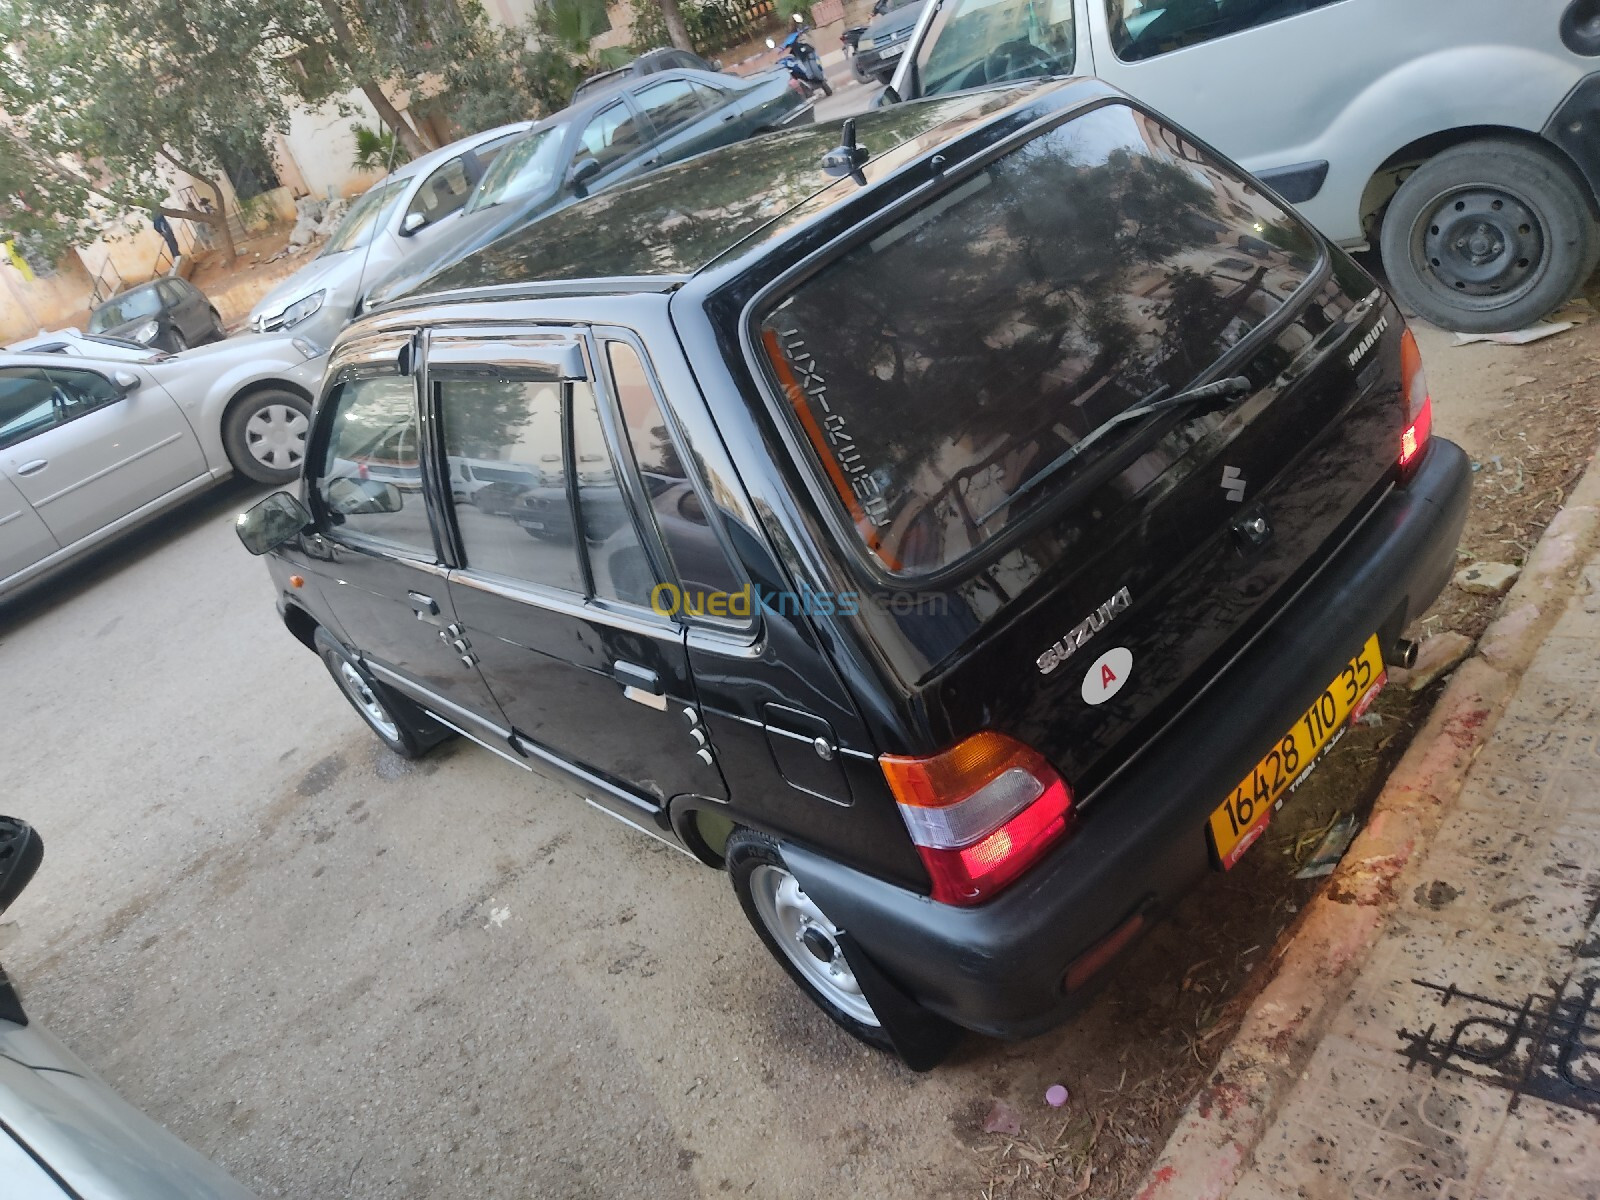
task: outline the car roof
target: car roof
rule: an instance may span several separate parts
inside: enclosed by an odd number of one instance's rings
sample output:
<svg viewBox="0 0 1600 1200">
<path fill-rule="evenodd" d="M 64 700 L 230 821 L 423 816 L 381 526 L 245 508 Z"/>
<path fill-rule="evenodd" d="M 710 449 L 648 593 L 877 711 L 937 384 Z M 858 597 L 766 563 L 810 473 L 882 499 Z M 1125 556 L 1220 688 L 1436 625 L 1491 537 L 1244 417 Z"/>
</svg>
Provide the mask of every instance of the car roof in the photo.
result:
<svg viewBox="0 0 1600 1200">
<path fill-rule="evenodd" d="M 533 125 L 533 121 L 520 121 L 476 133 L 428 152 L 421 157 L 399 166 L 392 172 L 372 185 L 376 187 L 430 172 L 438 166 L 461 153 L 501 136 L 525 131 Z"/>
<path fill-rule="evenodd" d="M 841 141 L 841 125 L 829 122 L 735 143 L 650 173 L 636 182 L 600 192 L 513 231 L 447 267 L 380 307 L 402 307 L 441 294 L 492 288 L 498 293 L 549 289 L 548 284 L 624 279 L 661 284 L 694 276 L 741 244 L 786 237 L 782 219 L 804 206 L 807 216 L 816 216 L 858 195 L 858 185 L 823 170 L 822 157 Z M 979 124 L 991 123 L 1065 87 L 1083 89 L 1085 99 L 1119 94 L 1097 81 L 1080 80 L 974 91 L 870 111 L 856 119 L 858 143 L 869 151 L 868 172 L 882 177 Z"/>
</svg>

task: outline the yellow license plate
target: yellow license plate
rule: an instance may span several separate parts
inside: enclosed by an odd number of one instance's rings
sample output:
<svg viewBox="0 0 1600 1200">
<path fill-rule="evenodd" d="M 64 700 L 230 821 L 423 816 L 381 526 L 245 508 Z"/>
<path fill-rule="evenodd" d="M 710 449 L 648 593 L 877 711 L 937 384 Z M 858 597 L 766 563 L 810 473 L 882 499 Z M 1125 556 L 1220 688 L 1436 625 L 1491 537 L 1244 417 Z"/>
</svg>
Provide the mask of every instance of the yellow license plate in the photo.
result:
<svg viewBox="0 0 1600 1200">
<path fill-rule="evenodd" d="M 1369 637 L 1359 654 L 1352 658 L 1316 700 L 1210 816 L 1208 829 L 1220 865 L 1228 870 L 1263 833 L 1273 814 L 1320 756 L 1342 732 L 1348 721 L 1363 714 L 1387 679 L 1377 638 Z"/>
</svg>

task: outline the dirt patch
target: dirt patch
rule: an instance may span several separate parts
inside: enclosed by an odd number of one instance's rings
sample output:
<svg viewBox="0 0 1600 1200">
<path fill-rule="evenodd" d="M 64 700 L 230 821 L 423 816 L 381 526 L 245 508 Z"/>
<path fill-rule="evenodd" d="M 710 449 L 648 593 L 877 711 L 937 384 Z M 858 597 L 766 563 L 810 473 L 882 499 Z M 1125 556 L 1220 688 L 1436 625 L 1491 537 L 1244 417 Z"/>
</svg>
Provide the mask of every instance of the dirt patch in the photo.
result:
<svg viewBox="0 0 1600 1200">
<path fill-rule="evenodd" d="M 1007 1097 L 1023 1121 L 1017 1136 L 982 1133 L 986 1098 L 952 1115 L 959 1139 L 973 1147 L 988 1173 L 988 1200 L 1033 1196 L 1107 1198 L 1126 1195 L 1142 1180 L 1185 1106 L 1206 1086 L 1222 1050 L 1265 979 L 1261 967 L 1325 881 L 1295 879 L 1330 826 L 1349 813 L 1364 821 L 1392 768 L 1428 715 L 1443 681 L 1417 693 L 1391 686 L 1298 789 L 1259 842 L 1231 872 L 1208 879 L 1136 947 L 1086 1013 L 1059 1032 L 1008 1050 L 990 1094 Z M 1521 565 L 1589 462 L 1600 428 L 1600 326 L 1587 320 L 1592 310 L 1582 304 L 1570 312 L 1578 326 L 1554 339 L 1524 347 L 1452 346 L 1448 334 L 1418 329 L 1435 404 L 1435 431 L 1463 445 L 1475 464 L 1475 493 L 1461 547 L 1461 561 L 1500 561 Z M 1451 585 L 1424 618 L 1413 637 L 1454 630 L 1476 639 L 1496 613 L 1500 599 L 1468 594 Z M 1053 1111 L 1043 1101 L 1046 1088 L 1059 1081 L 1072 1092 L 1067 1107 Z M 1450 887 L 1440 882 L 1427 899 L 1448 903 Z"/>
</svg>

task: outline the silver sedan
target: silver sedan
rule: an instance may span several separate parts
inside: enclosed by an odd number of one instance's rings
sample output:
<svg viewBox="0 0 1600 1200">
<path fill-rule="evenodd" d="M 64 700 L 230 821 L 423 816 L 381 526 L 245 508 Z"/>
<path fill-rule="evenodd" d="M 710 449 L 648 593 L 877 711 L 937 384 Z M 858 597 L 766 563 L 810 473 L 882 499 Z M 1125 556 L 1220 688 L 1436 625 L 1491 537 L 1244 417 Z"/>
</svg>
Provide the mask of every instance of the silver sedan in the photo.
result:
<svg viewBox="0 0 1600 1200">
<path fill-rule="evenodd" d="M 86 346 L 71 354 L 0 352 L 0 597 L 235 473 L 265 484 L 284 484 L 300 475 L 310 411 L 325 361 L 325 350 L 303 338 L 279 334 L 238 337 L 178 354 L 99 355 Z"/>
</svg>

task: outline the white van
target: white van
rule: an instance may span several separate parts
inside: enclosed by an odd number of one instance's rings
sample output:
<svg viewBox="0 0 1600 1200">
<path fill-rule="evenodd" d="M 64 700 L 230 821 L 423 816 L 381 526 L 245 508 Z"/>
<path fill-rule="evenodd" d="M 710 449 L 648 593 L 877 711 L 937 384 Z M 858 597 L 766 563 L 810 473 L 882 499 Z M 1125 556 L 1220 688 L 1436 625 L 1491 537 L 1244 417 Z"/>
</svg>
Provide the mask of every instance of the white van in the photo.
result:
<svg viewBox="0 0 1600 1200">
<path fill-rule="evenodd" d="M 1560 305 L 1582 285 L 1600 257 L 1596 196 L 1600 188 L 1600 0 L 1086 0 L 930 0 L 885 97 L 891 102 L 1034 77 L 1095 74 L 1178 121 L 1256 174 L 1331 238 L 1348 248 L 1379 247 L 1393 289 L 1404 304 L 1437 325 L 1473 332 L 1522 328 Z"/>
</svg>

